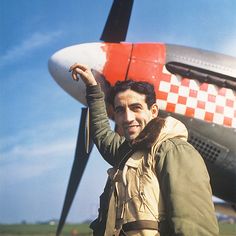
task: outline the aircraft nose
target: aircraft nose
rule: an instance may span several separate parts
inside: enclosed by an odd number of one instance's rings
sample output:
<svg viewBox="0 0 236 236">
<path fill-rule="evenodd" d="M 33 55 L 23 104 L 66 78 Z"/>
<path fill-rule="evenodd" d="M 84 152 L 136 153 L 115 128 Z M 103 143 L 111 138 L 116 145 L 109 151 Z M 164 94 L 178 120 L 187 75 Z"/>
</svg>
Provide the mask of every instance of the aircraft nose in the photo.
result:
<svg viewBox="0 0 236 236">
<path fill-rule="evenodd" d="M 89 43 L 83 44 L 76 45 L 62 49 L 58 51 L 52 55 L 48 62 L 48 68 L 50 73 L 56 82 L 68 93 L 76 99 L 80 101 L 81 103 L 86 104 L 85 94 L 86 90 L 84 83 L 80 80 L 79 82 L 73 80 L 69 71 L 70 66 L 76 63 L 84 64 L 88 66 L 94 70 L 100 73 L 102 72 L 104 65 L 106 61 L 106 55 L 102 48 L 102 43 Z"/>
</svg>

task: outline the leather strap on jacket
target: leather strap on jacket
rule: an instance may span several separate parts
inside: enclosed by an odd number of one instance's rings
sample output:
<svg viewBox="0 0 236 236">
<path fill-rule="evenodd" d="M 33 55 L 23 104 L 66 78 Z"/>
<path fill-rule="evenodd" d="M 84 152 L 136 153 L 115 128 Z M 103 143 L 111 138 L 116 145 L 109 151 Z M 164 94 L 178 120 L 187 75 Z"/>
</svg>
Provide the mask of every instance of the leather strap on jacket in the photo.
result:
<svg viewBox="0 0 236 236">
<path fill-rule="evenodd" d="M 125 224 L 122 226 L 122 230 L 125 232 L 129 231 L 138 230 L 148 229 L 153 230 L 158 230 L 158 223 L 157 221 L 145 220 L 141 220 L 139 221 L 129 222 Z"/>
</svg>

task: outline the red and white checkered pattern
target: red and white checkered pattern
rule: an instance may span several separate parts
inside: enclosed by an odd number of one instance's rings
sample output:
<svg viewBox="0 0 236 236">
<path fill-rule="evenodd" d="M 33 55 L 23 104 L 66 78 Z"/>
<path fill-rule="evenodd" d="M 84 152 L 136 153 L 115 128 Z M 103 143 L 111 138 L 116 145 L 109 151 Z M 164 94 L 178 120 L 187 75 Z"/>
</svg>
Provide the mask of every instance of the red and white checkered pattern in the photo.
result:
<svg viewBox="0 0 236 236">
<path fill-rule="evenodd" d="M 201 83 L 195 80 L 184 78 L 178 77 L 169 73 L 164 66 L 163 71 L 165 75 L 160 82 L 156 92 L 157 94 L 157 101 L 159 108 L 167 111 L 168 112 L 172 112 L 203 120 L 225 126 L 236 128 L 236 93 L 231 89 L 224 88 L 220 88 L 214 85 L 206 83 Z"/>
</svg>

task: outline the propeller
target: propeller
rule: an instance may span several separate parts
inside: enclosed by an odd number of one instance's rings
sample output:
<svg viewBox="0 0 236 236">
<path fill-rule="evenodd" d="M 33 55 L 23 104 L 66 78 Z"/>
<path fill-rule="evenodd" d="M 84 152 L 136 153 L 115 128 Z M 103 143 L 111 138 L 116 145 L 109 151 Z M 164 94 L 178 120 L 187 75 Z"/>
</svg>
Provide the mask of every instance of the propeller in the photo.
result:
<svg viewBox="0 0 236 236">
<path fill-rule="evenodd" d="M 86 123 L 88 115 L 88 108 L 82 108 L 80 124 L 79 130 L 76 147 L 74 160 L 70 176 L 68 185 L 63 207 L 61 215 L 57 229 L 56 236 L 59 236 L 61 232 L 65 222 L 67 216 L 73 201 L 75 195 L 79 184 L 81 180 L 82 176 L 91 152 L 93 145 L 92 141 L 88 139 L 88 134 L 86 134 Z"/>
<path fill-rule="evenodd" d="M 114 0 L 107 20 L 101 37 L 100 40 L 107 42 L 111 42 L 116 43 L 123 41 L 125 41 L 126 37 L 131 13 L 133 4 L 133 0 Z"/>
</svg>

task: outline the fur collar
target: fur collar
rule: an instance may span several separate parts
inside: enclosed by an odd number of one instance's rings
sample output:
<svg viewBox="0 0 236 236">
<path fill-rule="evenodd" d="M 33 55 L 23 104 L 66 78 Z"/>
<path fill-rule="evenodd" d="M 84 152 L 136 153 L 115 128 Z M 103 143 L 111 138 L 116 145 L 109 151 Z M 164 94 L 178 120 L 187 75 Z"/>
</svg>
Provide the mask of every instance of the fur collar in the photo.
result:
<svg viewBox="0 0 236 236">
<path fill-rule="evenodd" d="M 135 139 L 131 142 L 132 146 L 136 149 L 151 148 L 159 136 L 162 128 L 164 127 L 165 123 L 165 119 L 159 117 L 155 117 L 157 118 L 152 119 L 145 127 Z"/>
</svg>

